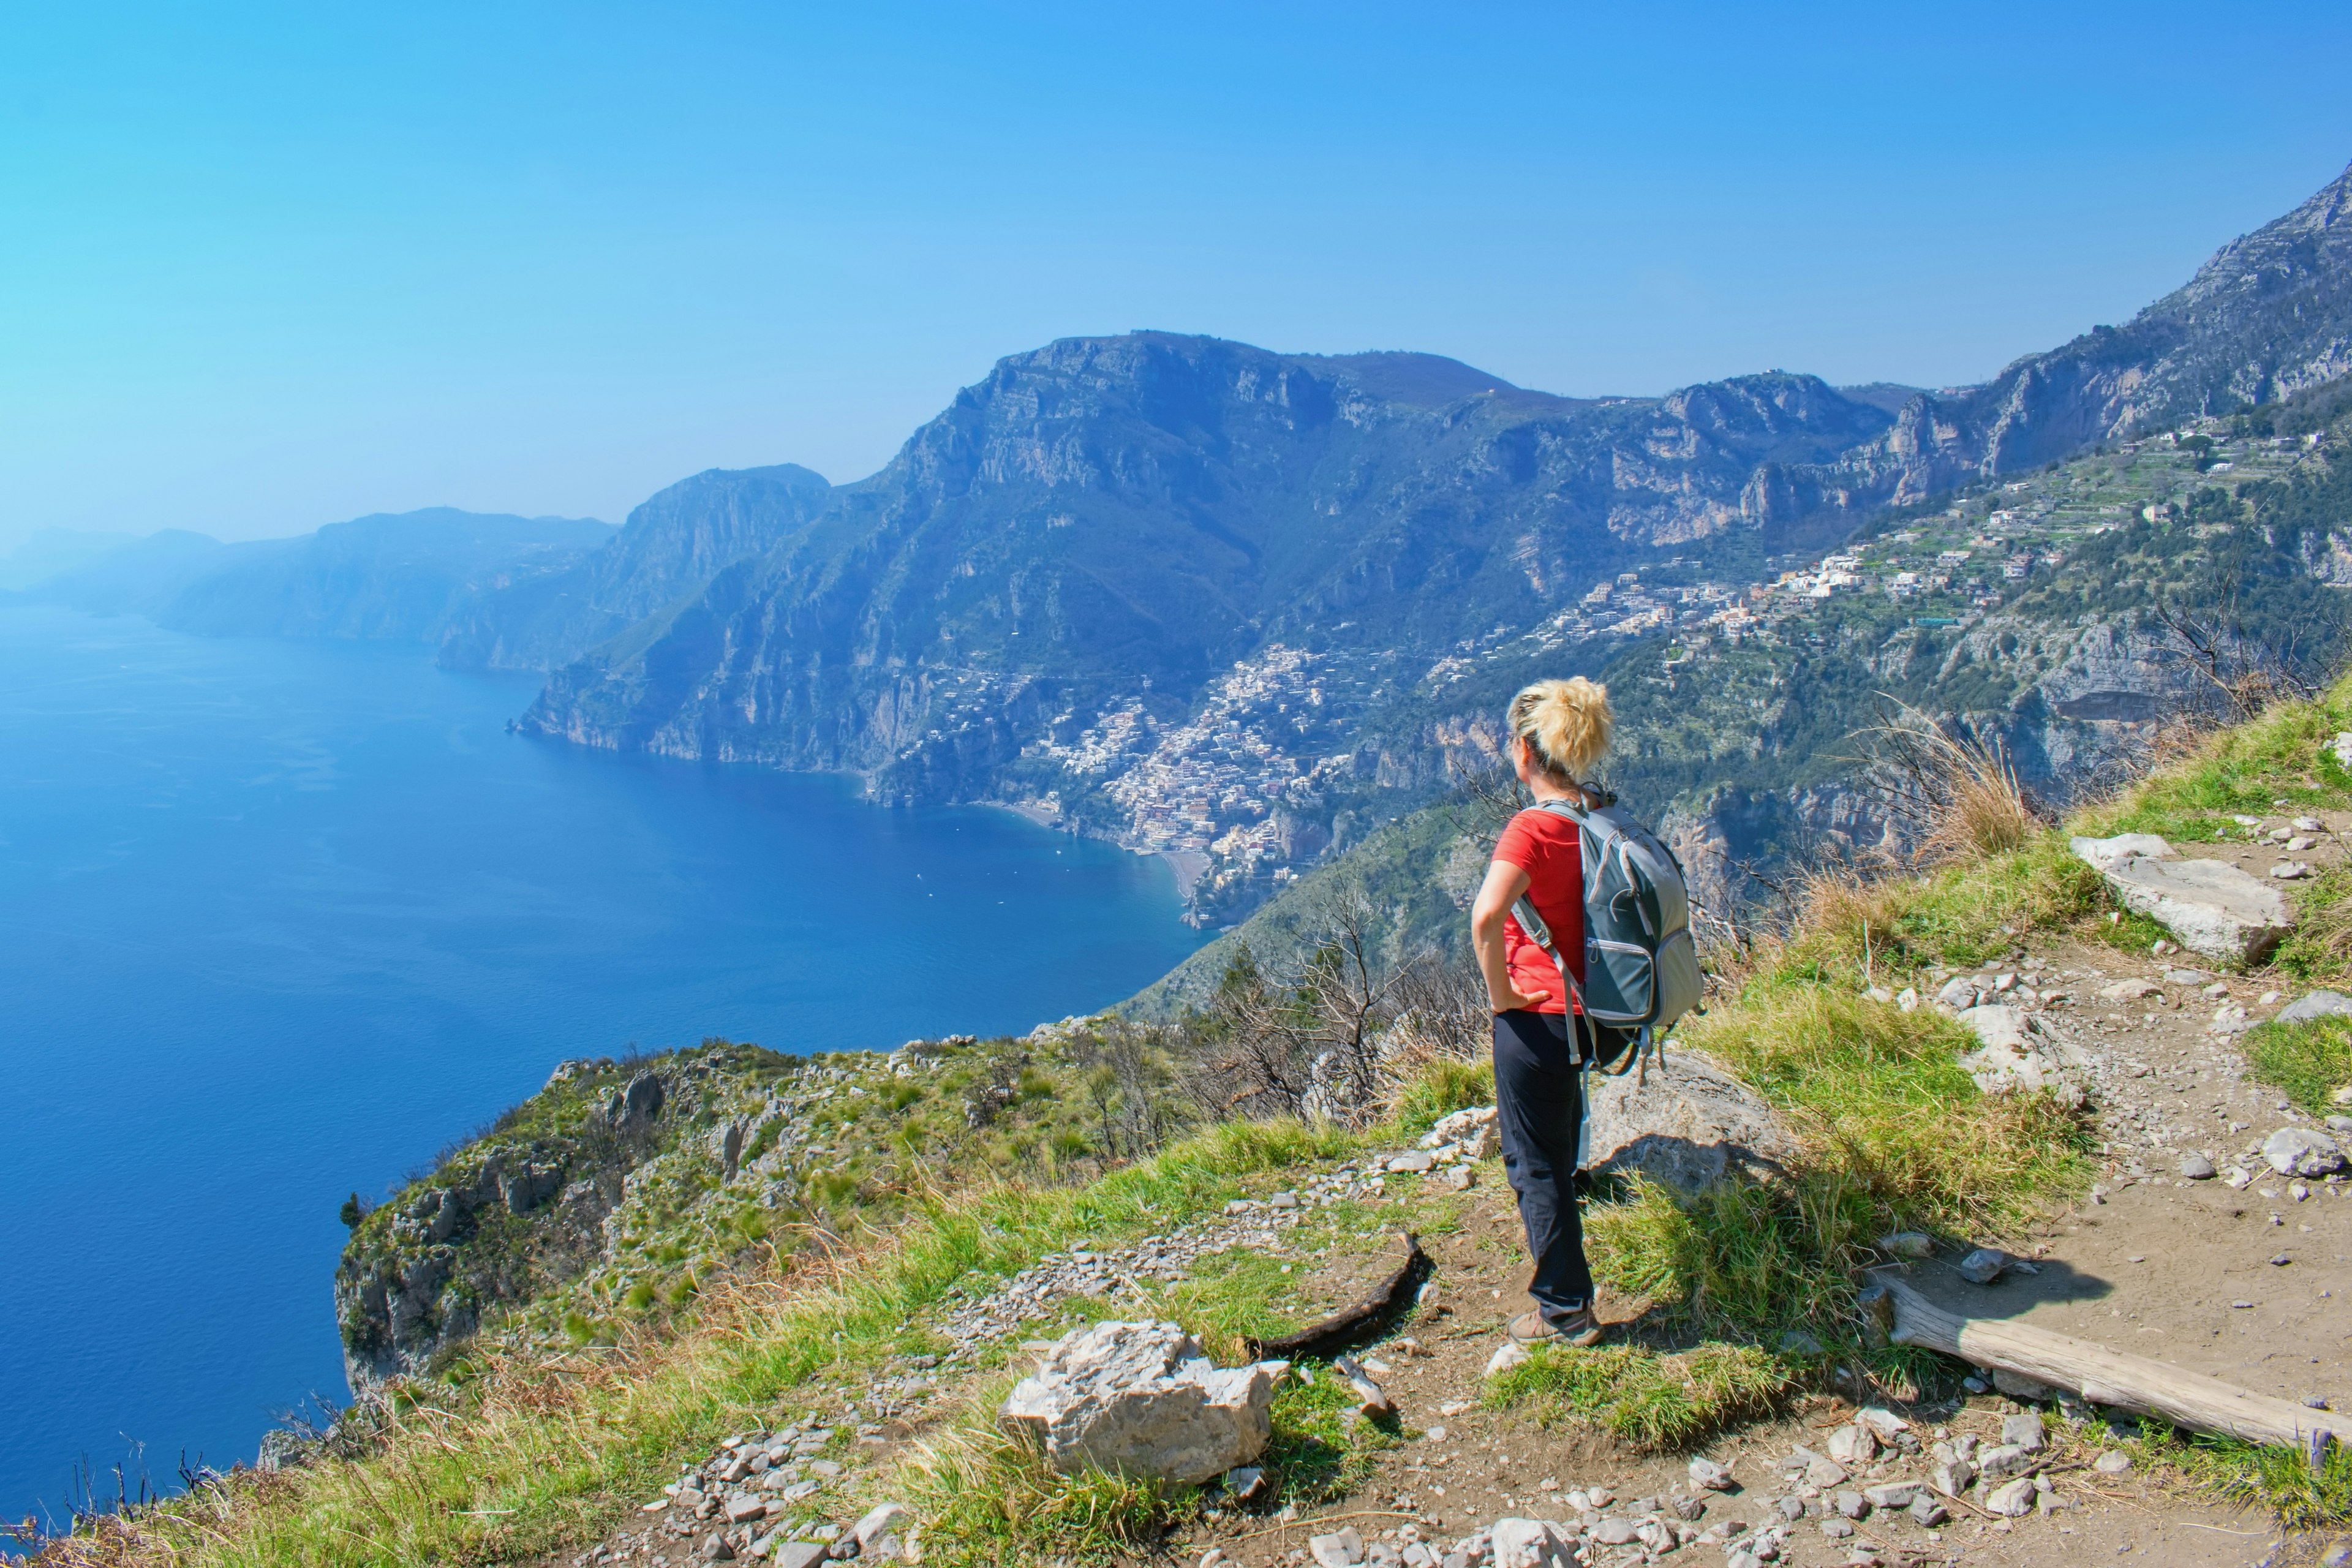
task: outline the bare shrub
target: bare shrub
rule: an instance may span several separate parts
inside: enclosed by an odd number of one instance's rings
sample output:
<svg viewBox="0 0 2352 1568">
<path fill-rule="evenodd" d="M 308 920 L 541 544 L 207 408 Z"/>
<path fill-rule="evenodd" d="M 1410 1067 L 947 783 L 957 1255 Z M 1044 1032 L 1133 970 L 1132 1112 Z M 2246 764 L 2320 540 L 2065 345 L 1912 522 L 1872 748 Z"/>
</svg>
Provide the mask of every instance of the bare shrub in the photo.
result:
<svg viewBox="0 0 2352 1568">
<path fill-rule="evenodd" d="M 2022 846 L 2042 830 L 2049 818 L 2046 810 L 2025 788 L 1999 738 L 1939 722 L 1909 705 L 1895 703 L 1880 723 L 1866 731 L 1875 745 L 1869 782 L 1916 848 L 1916 859 L 1928 864 L 1982 858 Z"/>
</svg>

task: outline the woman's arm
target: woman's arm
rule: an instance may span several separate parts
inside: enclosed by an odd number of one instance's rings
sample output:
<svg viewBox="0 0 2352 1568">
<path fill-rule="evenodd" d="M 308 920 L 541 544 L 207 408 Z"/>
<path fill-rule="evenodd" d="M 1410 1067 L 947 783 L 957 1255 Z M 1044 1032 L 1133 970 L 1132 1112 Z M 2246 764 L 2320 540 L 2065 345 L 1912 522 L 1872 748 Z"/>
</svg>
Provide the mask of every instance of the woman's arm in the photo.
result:
<svg viewBox="0 0 2352 1568">
<path fill-rule="evenodd" d="M 1530 886 L 1527 871 L 1505 861 L 1493 861 L 1474 903 L 1471 919 L 1474 951 L 1489 994 L 1490 1009 L 1495 1012 L 1531 1009 L 1551 994 L 1548 991 L 1524 996 L 1515 990 L 1508 975 L 1504 927 L 1512 905 Z"/>
</svg>

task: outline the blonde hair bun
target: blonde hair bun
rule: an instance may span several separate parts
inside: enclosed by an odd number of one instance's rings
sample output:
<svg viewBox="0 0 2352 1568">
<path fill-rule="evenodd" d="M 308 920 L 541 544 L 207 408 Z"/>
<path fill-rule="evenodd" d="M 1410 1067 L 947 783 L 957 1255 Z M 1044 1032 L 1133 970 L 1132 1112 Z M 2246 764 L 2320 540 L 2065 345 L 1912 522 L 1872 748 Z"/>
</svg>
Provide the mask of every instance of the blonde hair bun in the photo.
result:
<svg viewBox="0 0 2352 1568">
<path fill-rule="evenodd" d="M 1512 736 L 1528 742 L 1544 773 L 1570 783 L 1580 782 L 1605 752 L 1610 742 L 1613 719 L 1605 686 L 1582 677 L 1537 681 L 1519 691 L 1510 702 L 1507 718 Z"/>
</svg>

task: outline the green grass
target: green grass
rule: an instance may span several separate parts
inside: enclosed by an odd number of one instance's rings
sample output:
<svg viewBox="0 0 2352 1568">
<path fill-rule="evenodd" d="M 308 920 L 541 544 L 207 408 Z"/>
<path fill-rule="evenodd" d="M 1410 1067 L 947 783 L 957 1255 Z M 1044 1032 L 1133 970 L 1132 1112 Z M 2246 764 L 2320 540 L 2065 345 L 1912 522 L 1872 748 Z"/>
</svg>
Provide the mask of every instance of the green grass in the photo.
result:
<svg viewBox="0 0 2352 1568">
<path fill-rule="evenodd" d="M 2352 781 L 2327 748 L 2335 734 L 2352 728 L 2352 678 L 2346 678 L 2312 702 L 2284 702 L 2246 723 L 2217 731 L 2183 762 L 2151 773 L 2105 807 L 2084 815 L 2084 830 L 2103 833 L 2147 832 L 2187 842 L 2209 841 L 2234 815 L 2277 816 L 2283 800 L 2294 811 L 2352 805 Z"/>
<path fill-rule="evenodd" d="M 2332 1445 L 2316 1472 L 2300 1451 L 2290 1447 L 2253 1445 L 2234 1438 L 2178 1431 L 2158 1421 L 2111 1426 L 2095 1416 L 2074 1429 L 2074 1435 L 2088 1442 L 2124 1448 L 2144 1469 L 2178 1478 L 2225 1502 L 2265 1510 L 2289 1531 L 2342 1530 L 2352 1525 L 2352 1447 Z"/>
<path fill-rule="evenodd" d="M 1620 1345 L 1580 1350 L 1544 1346 L 1490 1382 L 1484 1401 L 1491 1409 L 1518 1412 L 1546 1427 L 1567 1422 L 1588 1422 L 1640 1447 L 1655 1450 L 1679 1449 L 1739 1419 L 1766 1411 L 1794 1384 L 1794 1372 L 1779 1360 L 1751 1346 L 1711 1342 L 1682 1352 L 1662 1353 L 1643 1346 Z"/>
<path fill-rule="evenodd" d="M 2352 1083 L 2352 1019 L 2327 1017 L 2303 1024 L 2264 1024 L 2248 1032 L 2245 1042 L 2251 1064 L 2257 1077 L 2281 1089 L 2304 1110 L 2318 1116 L 2341 1113 L 2332 1098 L 2336 1090 Z"/>
</svg>

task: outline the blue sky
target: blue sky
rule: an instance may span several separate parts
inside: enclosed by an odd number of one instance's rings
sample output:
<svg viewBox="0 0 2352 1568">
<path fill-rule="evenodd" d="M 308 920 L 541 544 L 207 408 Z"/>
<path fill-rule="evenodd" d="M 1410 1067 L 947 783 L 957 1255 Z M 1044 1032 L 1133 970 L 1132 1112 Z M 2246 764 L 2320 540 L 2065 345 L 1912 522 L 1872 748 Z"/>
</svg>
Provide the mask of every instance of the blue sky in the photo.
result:
<svg viewBox="0 0 2352 1568">
<path fill-rule="evenodd" d="M 1061 336 L 1158 326 L 1316 353 L 1405 347 L 1456 355 L 1522 384 L 1566 393 L 1644 392 L 1769 366 L 1936 384 L 1970 380 L 2165 292 L 2218 245 L 2294 205 L 2352 160 L 2352 8 L 2338 5 L 1842 7 L 1517 5 L 564 5 L 409 3 L 398 5 L 25 5 L 0 19 L 0 540 L 44 524 L 261 535 L 418 505 L 619 517 L 656 488 L 699 468 L 795 459 L 842 481 L 866 475 L 995 358 Z"/>
</svg>

